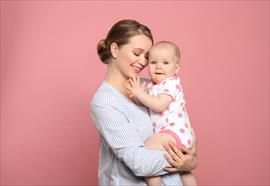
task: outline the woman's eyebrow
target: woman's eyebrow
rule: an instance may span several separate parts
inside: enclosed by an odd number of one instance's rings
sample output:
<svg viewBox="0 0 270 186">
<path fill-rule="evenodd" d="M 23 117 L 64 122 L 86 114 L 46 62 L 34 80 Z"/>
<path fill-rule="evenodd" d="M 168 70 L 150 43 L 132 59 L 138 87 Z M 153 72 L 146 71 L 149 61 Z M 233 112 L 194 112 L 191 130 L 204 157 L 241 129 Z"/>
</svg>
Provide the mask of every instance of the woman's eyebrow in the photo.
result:
<svg viewBox="0 0 270 186">
<path fill-rule="evenodd" d="M 139 50 L 140 52 L 144 52 L 144 50 L 140 48 L 134 48 L 134 50 Z"/>
</svg>

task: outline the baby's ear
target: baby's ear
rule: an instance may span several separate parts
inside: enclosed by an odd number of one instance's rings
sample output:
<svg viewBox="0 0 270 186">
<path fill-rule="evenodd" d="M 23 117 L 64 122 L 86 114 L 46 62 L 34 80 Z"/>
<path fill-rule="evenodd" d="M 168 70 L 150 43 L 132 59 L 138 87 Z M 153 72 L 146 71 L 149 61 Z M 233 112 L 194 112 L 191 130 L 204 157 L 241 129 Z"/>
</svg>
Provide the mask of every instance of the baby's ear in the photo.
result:
<svg viewBox="0 0 270 186">
<path fill-rule="evenodd" d="M 180 70 L 180 63 L 177 63 L 176 66 L 175 70 L 175 74 L 177 74 Z"/>
<path fill-rule="evenodd" d="M 112 43 L 110 46 L 110 50 L 113 57 L 116 58 L 118 55 L 118 47 L 116 43 Z"/>
</svg>

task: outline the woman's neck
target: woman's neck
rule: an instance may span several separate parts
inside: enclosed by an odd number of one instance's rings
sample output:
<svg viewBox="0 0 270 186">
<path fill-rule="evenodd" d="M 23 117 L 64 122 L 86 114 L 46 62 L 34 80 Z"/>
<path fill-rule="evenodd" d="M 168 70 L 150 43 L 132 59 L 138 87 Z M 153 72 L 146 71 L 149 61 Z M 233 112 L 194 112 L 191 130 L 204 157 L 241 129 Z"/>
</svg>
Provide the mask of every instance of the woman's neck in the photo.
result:
<svg viewBox="0 0 270 186">
<path fill-rule="evenodd" d="M 109 63 L 105 77 L 105 81 L 118 90 L 124 95 L 128 97 L 127 87 L 126 89 L 126 87 L 128 82 L 122 74 L 115 68 L 113 68 Z"/>
</svg>

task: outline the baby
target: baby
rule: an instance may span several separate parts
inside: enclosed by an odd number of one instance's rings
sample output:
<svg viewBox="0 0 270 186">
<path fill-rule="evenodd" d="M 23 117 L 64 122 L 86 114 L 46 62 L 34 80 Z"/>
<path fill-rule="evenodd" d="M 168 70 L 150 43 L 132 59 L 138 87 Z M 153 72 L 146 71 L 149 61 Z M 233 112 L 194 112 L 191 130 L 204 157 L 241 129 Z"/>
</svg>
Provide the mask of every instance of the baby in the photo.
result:
<svg viewBox="0 0 270 186">
<path fill-rule="evenodd" d="M 174 43 L 167 41 L 162 41 L 155 44 L 149 51 L 149 61 L 148 70 L 151 80 L 146 89 L 145 84 L 140 84 L 139 78 L 131 78 L 129 81 L 129 86 L 127 87 L 130 92 L 133 99 L 149 108 L 149 111 L 155 133 L 152 137 L 147 140 L 145 144 L 146 148 L 155 149 L 163 149 L 163 144 L 170 142 L 176 143 L 179 147 L 185 146 L 183 147 L 190 148 L 193 144 L 193 135 L 189 120 L 188 115 L 185 109 L 185 102 L 182 88 L 180 83 L 180 79 L 177 75 L 180 69 L 180 52 L 178 47 Z M 195 177 L 192 173 L 181 173 L 181 178 L 184 185 L 197 185 Z M 151 186 L 161 185 L 161 178 L 157 176 L 155 177 L 146 177 L 147 184 Z"/>
</svg>

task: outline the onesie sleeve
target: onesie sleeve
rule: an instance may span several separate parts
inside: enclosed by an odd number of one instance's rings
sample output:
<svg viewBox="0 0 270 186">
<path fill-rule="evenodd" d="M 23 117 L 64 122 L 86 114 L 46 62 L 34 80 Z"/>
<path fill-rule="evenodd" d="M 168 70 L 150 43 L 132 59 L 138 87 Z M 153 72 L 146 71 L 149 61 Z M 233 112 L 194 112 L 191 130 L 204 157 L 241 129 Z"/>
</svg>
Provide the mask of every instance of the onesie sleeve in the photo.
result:
<svg viewBox="0 0 270 186">
<path fill-rule="evenodd" d="M 159 86 L 158 93 L 159 94 L 167 94 L 171 96 L 173 97 L 171 98 L 175 98 L 181 91 L 180 79 L 177 77 L 173 77 L 169 78 L 161 82 Z"/>
</svg>

